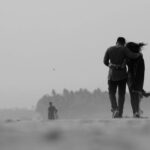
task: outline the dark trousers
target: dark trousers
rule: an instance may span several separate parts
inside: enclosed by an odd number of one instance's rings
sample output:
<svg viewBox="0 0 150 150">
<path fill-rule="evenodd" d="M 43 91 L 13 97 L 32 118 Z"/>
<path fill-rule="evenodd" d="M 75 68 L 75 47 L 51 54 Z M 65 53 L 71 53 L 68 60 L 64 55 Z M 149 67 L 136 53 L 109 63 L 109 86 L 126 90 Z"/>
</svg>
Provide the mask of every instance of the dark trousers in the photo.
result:
<svg viewBox="0 0 150 150">
<path fill-rule="evenodd" d="M 133 90 L 129 88 L 130 95 L 132 110 L 133 110 L 133 114 L 138 113 L 139 112 L 139 108 L 140 98 L 139 93 L 135 92 L 133 92 Z"/>
<path fill-rule="evenodd" d="M 54 114 L 55 113 L 48 113 L 48 119 L 50 120 L 54 120 L 55 119 Z"/>
<path fill-rule="evenodd" d="M 127 80 L 125 78 L 124 80 L 116 81 L 108 80 L 108 84 L 109 96 L 111 104 L 112 110 L 116 110 L 116 108 L 119 112 L 119 116 L 122 116 L 123 112 L 124 103 L 125 99 L 126 85 Z M 118 102 L 116 98 L 116 97 L 117 87 L 118 89 Z"/>
</svg>

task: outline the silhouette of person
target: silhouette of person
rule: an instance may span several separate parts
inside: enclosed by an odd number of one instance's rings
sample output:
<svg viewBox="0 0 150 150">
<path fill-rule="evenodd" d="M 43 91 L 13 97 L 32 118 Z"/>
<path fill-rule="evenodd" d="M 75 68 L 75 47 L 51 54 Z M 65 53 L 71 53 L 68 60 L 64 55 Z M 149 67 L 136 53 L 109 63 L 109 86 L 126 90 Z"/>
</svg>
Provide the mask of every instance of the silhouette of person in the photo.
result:
<svg viewBox="0 0 150 150">
<path fill-rule="evenodd" d="M 140 117 L 142 112 L 143 112 L 140 108 L 140 103 L 141 99 L 143 96 L 146 97 L 150 96 L 150 93 L 145 92 L 144 88 L 143 90 L 144 80 L 145 68 L 145 64 L 144 60 L 142 56 L 141 56 L 136 59 L 133 60 L 129 59 L 127 60 L 128 72 L 128 85 L 130 96 L 132 109 L 133 113 L 133 117 L 138 118 Z M 128 42 L 126 45 L 127 48 L 131 51 L 135 53 L 137 53 L 141 52 L 143 46 L 145 46 L 145 44 L 144 43 L 140 43 Z"/>
<path fill-rule="evenodd" d="M 57 112 L 58 112 L 56 108 L 51 101 L 50 103 L 49 101 L 48 114 L 48 119 L 51 120 L 57 119 L 58 115 L 57 117 Z"/>
<path fill-rule="evenodd" d="M 128 58 L 135 59 L 139 57 L 141 54 L 132 52 L 128 49 L 125 47 L 126 41 L 124 37 L 118 37 L 117 41 L 115 46 L 112 46 L 108 48 L 104 56 L 104 60 L 103 61 L 105 65 L 109 67 L 108 80 L 108 86 L 109 96 L 111 104 L 112 117 L 115 118 L 121 118 L 123 114 L 123 109 L 124 105 L 126 88 L 127 78 L 127 70 L 125 61 L 127 57 Z M 117 87 L 118 89 L 118 102 L 116 98 L 116 97 Z"/>
</svg>

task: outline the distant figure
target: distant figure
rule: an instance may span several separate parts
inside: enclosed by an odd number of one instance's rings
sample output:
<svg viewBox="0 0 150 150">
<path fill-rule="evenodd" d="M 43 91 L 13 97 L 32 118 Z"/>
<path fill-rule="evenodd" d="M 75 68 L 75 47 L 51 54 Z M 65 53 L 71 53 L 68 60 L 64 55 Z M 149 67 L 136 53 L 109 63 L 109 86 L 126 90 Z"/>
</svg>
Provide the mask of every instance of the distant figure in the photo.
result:
<svg viewBox="0 0 150 150">
<path fill-rule="evenodd" d="M 58 116 L 57 112 L 58 112 L 56 108 L 52 103 L 53 102 L 49 102 L 48 113 L 48 118 L 49 120 L 53 120 L 58 118 Z"/>
<path fill-rule="evenodd" d="M 144 112 L 140 109 L 140 103 L 143 96 L 146 97 L 150 96 L 150 93 L 145 92 L 144 88 L 143 90 L 144 81 L 145 65 L 144 60 L 142 56 L 141 56 L 138 58 L 133 60 L 129 59 L 127 60 L 128 70 L 128 85 L 130 94 L 132 110 L 133 110 L 133 117 L 138 118 L 142 116 L 140 115 Z M 141 52 L 143 46 L 147 45 L 143 43 L 139 43 L 129 42 L 126 46 L 129 50 L 135 53 L 137 53 Z"/>
<path fill-rule="evenodd" d="M 126 41 L 124 37 L 119 37 L 117 40 L 116 45 L 109 48 L 107 50 L 104 57 L 104 64 L 109 67 L 108 81 L 109 99 L 110 97 L 112 116 L 114 118 L 121 118 L 123 114 L 123 109 L 124 105 L 126 88 L 127 78 L 127 72 L 125 60 L 128 58 L 134 59 L 138 58 L 141 54 L 132 52 L 128 49 L 125 47 Z M 118 87 L 118 102 L 116 99 L 116 93 Z"/>
</svg>

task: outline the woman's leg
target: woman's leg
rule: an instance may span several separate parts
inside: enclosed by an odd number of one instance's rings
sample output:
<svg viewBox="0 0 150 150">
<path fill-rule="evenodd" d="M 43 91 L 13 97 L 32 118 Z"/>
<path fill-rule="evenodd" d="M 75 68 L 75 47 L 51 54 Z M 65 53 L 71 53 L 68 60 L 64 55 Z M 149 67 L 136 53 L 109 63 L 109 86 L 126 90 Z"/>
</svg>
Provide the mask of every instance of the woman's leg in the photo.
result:
<svg viewBox="0 0 150 150">
<path fill-rule="evenodd" d="M 132 92 L 134 97 L 134 103 L 135 105 L 134 110 L 135 108 L 134 113 L 134 117 L 139 118 L 140 116 L 140 109 L 139 111 L 140 105 L 139 107 L 140 100 L 140 96 L 138 92 Z"/>
<path fill-rule="evenodd" d="M 130 98 L 131 105 L 133 113 L 133 115 L 134 115 L 136 111 L 135 104 L 136 106 L 135 102 L 136 103 L 135 101 L 135 97 L 134 93 L 133 93 L 131 88 L 129 88 Z"/>
</svg>

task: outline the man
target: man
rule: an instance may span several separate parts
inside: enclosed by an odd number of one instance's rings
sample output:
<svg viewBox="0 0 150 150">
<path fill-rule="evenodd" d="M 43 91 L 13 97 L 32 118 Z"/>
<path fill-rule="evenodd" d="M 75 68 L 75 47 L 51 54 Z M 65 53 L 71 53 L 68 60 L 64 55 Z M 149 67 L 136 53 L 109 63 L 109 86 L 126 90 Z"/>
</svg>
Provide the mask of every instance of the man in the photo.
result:
<svg viewBox="0 0 150 150">
<path fill-rule="evenodd" d="M 137 58 L 142 54 L 138 53 L 134 53 L 125 47 L 126 41 L 124 37 L 119 37 L 117 40 L 116 45 L 109 48 L 107 50 L 104 57 L 104 64 L 109 67 L 108 82 L 108 84 L 109 96 L 111 104 L 111 110 L 113 114 L 113 118 L 121 118 L 123 114 L 123 109 L 125 98 L 126 87 L 127 77 L 127 73 L 126 64 L 125 62 L 126 58 L 135 59 Z M 117 103 L 116 97 L 116 93 L 118 87 L 118 101 Z"/>
<path fill-rule="evenodd" d="M 52 102 L 49 103 L 48 114 L 48 119 L 51 120 L 57 119 L 57 110 L 55 106 L 53 106 Z"/>
</svg>

